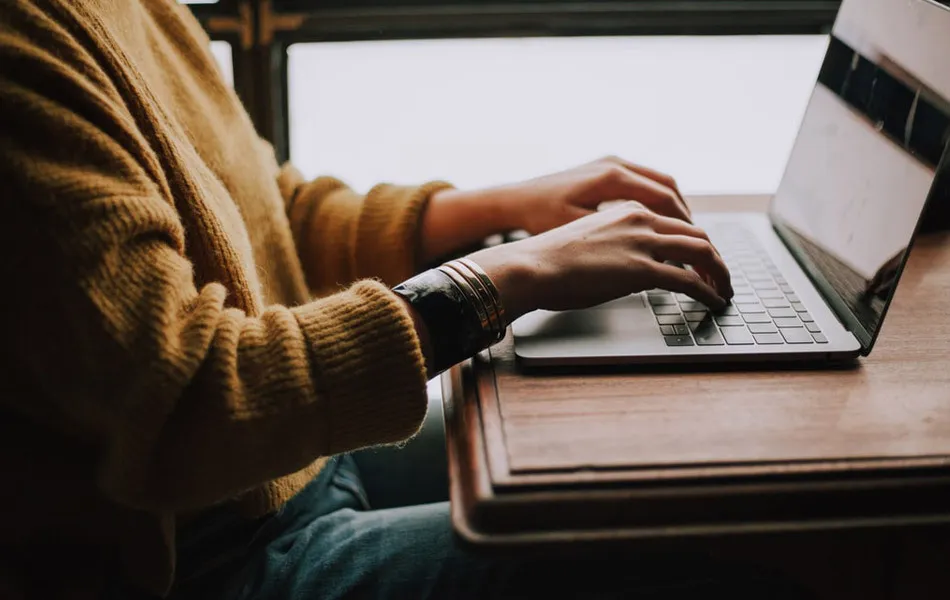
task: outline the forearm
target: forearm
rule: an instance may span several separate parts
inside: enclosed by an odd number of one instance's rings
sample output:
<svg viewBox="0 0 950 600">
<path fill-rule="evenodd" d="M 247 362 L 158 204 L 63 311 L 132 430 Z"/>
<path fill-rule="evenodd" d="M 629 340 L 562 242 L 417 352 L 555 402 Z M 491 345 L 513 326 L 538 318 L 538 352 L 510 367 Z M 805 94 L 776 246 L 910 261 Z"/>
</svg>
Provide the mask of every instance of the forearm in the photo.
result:
<svg viewBox="0 0 950 600">
<path fill-rule="evenodd" d="M 470 247 L 492 235 L 517 229 L 521 224 L 514 203 L 509 201 L 503 188 L 475 191 L 464 191 L 452 189 L 441 190 L 432 196 L 423 217 L 419 255 L 423 264 L 431 264 L 461 249 Z"/>
<path fill-rule="evenodd" d="M 364 278 L 377 278 L 391 286 L 413 275 L 425 262 L 420 255 L 420 244 L 423 216 L 432 197 L 451 186 L 443 182 L 432 182 L 419 186 L 377 185 L 365 194 L 359 194 L 337 179 L 325 176 L 308 182 L 292 165 L 286 164 L 280 171 L 278 183 L 284 197 L 289 221 L 299 257 L 311 290 L 318 295 L 337 290 L 341 286 Z"/>
<path fill-rule="evenodd" d="M 47 377 L 44 409 L 103 447 L 98 481 L 112 500 L 142 508 L 177 511 L 204 507 L 303 467 L 317 458 L 376 444 L 397 442 L 410 436 L 422 422 L 427 405 L 422 359 L 411 319 L 395 296 L 378 282 L 362 282 L 345 291 L 298 307 L 271 306 L 256 317 L 226 305 L 226 289 L 214 283 L 197 290 L 190 283 L 190 264 L 158 241 L 147 241 L 111 254 L 123 268 L 110 273 L 90 272 L 83 279 L 88 295 L 80 295 L 67 284 L 34 314 L 24 310 L 20 317 L 33 325 L 40 334 L 20 337 L 18 364 L 21 372 Z M 48 379 L 49 365 L 62 365 L 54 379 Z"/>
</svg>

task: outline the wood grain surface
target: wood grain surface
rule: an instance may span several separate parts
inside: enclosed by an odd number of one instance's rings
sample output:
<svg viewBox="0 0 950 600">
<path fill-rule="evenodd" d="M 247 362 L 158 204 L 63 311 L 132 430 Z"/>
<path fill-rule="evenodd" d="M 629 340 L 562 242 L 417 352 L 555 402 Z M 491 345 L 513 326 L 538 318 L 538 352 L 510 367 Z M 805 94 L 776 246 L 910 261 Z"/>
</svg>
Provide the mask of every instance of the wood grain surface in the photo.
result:
<svg viewBox="0 0 950 600">
<path fill-rule="evenodd" d="M 718 474 L 736 471 L 852 468 L 861 462 L 875 466 L 886 460 L 924 466 L 950 464 L 950 243 L 946 234 L 921 237 L 916 245 L 873 354 L 846 368 L 742 369 L 603 369 L 566 373 L 562 370 L 523 372 L 515 362 L 511 338 L 491 350 L 491 361 L 476 361 L 474 367 L 485 428 L 486 448 L 494 482 L 512 484 L 519 474 L 527 482 L 563 480 L 629 478 L 631 474 L 617 471 L 637 470 L 645 478 L 663 477 L 672 468 Z M 695 210 L 762 210 L 762 197 L 693 199 Z"/>
</svg>

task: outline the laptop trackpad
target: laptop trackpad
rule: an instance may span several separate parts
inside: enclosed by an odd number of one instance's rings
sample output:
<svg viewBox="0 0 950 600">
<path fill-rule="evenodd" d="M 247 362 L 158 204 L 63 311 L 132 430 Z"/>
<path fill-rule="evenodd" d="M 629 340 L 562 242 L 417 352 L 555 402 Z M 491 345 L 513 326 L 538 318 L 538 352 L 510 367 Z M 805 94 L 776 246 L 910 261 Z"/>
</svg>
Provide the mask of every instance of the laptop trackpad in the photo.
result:
<svg viewBox="0 0 950 600">
<path fill-rule="evenodd" d="M 578 342 L 590 341 L 596 344 L 597 354 L 631 348 L 632 344 L 641 344 L 648 341 L 662 342 L 652 312 L 647 307 L 642 294 L 636 294 L 589 309 L 563 312 L 535 311 L 519 319 L 512 325 L 517 348 L 523 350 L 544 348 L 544 354 L 562 352 L 570 349 L 569 355 L 577 353 L 582 347 L 578 347 Z"/>
</svg>

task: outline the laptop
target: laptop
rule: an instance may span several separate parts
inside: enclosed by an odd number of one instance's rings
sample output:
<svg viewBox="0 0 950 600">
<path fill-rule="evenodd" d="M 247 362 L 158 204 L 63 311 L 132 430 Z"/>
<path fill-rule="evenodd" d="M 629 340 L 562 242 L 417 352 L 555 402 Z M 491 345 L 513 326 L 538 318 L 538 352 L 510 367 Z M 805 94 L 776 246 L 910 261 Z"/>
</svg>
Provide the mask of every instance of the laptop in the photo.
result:
<svg viewBox="0 0 950 600">
<path fill-rule="evenodd" d="M 853 359 L 870 353 L 881 328 L 927 202 L 936 192 L 935 175 L 950 166 L 946 151 L 950 130 L 950 3 L 931 0 L 844 0 L 841 4 L 822 65 L 779 187 L 766 214 L 696 214 L 693 221 L 705 229 L 729 266 L 736 295 L 726 309 L 715 312 L 686 296 L 653 289 L 586 310 L 562 312 L 536 311 L 512 323 L 516 356 L 525 366 L 630 364 L 723 361 L 832 361 Z"/>
</svg>

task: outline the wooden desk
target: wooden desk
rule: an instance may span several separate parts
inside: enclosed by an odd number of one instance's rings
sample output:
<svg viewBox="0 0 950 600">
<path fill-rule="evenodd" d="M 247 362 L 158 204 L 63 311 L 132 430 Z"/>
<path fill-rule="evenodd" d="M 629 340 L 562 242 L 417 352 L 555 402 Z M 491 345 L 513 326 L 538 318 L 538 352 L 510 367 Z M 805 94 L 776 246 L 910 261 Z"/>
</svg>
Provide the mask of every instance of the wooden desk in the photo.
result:
<svg viewBox="0 0 950 600">
<path fill-rule="evenodd" d="M 950 521 L 950 287 L 950 237 L 936 234 L 918 240 L 878 343 L 870 357 L 847 369 L 724 370 L 688 371 L 631 370 L 523 373 L 516 364 L 510 339 L 442 378 L 445 398 L 454 525 L 462 538 L 479 546 L 524 546 L 551 542 L 704 537 L 768 532 Z M 763 210 L 765 197 L 695 199 L 695 210 Z"/>
</svg>

